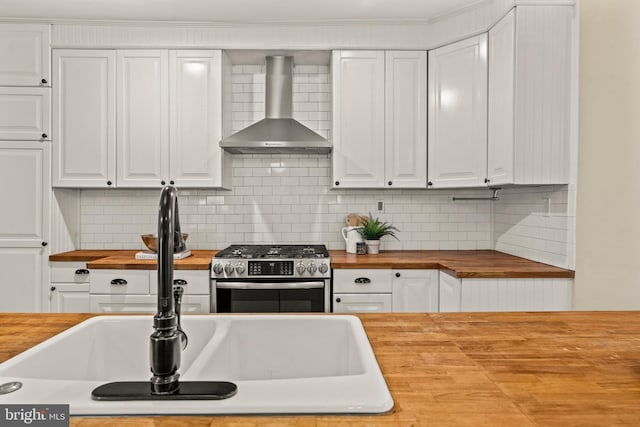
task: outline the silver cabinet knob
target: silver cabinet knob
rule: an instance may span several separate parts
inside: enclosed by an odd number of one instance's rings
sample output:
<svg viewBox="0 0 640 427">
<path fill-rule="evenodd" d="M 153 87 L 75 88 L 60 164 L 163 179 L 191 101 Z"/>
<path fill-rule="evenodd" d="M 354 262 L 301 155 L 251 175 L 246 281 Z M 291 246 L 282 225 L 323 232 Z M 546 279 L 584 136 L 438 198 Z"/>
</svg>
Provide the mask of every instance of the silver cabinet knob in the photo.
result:
<svg viewBox="0 0 640 427">
<path fill-rule="evenodd" d="M 224 267 L 224 271 L 227 275 L 231 275 L 234 271 L 235 269 L 233 265 L 231 264 L 226 264 Z"/>
<path fill-rule="evenodd" d="M 327 264 L 323 263 L 321 263 L 318 269 L 319 269 L 319 272 L 323 274 L 327 272 L 328 271 L 328 267 Z"/>
<path fill-rule="evenodd" d="M 213 267 L 213 272 L 216 274 L 222 274 L 223 270 L 223 268 L 222 264 L 218 263 L 216 263 Z"/>
</svg>

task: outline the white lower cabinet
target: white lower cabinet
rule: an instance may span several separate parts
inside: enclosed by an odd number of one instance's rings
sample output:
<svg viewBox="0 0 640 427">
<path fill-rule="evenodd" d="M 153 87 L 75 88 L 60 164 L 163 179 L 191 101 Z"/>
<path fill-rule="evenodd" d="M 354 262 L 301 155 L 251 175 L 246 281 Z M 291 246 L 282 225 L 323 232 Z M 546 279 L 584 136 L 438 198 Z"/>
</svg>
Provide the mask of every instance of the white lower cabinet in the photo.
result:
<svg viewBox="0 0 640 427">
<path fill-rule="evenodd" d="M 333 273 L 333 312 L 390 312 L 392 309 L 392 287 L 391 270 L 385 269 L 336 269 Z"/>
<path fill-rule="evenodd" d="M 49 302 L 49 311 L 53 313 L 75 313 L 90 312 L 90 273 L 84 262 L 50 262 L 50 275 Z"/>
<path fill-rule="evenodd" d="M 91 312 L 156 312 L 158 307 L 157 294 L 157 270 L 126 270 L 98 269 L 91 272 L 91 284 L 90 307 Z M 208 270 L 174 270 L 174 285 L 180 279 L 185 292 L 182 300 L 181 313 L 191 312 L 206 313 L 210 312 L 209 284 L 210 279 Z"/>
<path fill-rule="evenodd" d="M 392 297 L 390 293 L 371 293 L 369 294 L 334 294 L 333 305 L 333 312 L 392 312 Z"/>
<path fill-rule="evenodd" d="M 52 313 L 86 313 L 91 312 L 90 303 L 90 298 L 89 287 L 91 286 L 88 283 L 84 284 L 52 284 L 50 288 L 50 302 L 49 311 Z"/>
<path fill-rule="evenodd" d="M 509 311 L 566 311 L 572 308 L 572 294 L 573 280 L 560 278 L 457 278 L 440 271 L 440 303 L 439 312 L 486 312 Z"/>
<path fill-rule="evenodd" d="M 112 295 L 91 295 L 90 300 L 91 312 L 106 313 L 140 312 L 153 313 L 157 311 L 157 296 L 153 295 L 140 295 L 114 294 Z M 200 313 L 209 312 L 209 299 L 208 295 L 184 295 L 181 308 L 181 313 Z"/>
<path fill-rule="evenodd" d="M 439 305 L 438 270 L 424 270 L 420 269 L 412 270 L 402 269 L 404 270 L 393 270 L 392 307 L 392 312 L 437 312 Z"/>
<path fill-rule="evenodd" d="M 333 312 L 438 312 L 438 270 L 388 269 L 335 269 L 333 277 Z"/>
</svg>

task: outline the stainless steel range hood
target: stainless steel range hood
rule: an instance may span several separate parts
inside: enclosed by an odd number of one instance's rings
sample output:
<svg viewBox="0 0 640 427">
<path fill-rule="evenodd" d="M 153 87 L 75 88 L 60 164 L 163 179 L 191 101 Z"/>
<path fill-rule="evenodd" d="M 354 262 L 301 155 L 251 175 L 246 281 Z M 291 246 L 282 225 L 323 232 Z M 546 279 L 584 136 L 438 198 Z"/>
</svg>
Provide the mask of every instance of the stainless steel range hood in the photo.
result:
<svg viewBox="0 0 640 427">
<path fill-rule="evenodd" d="M 265 84 L 265 118 L 240 131 L 220 141 L 220 147 L 231 153 L 266 153 L 270 154 L 287 153 L 329 153 L 331 149 L 331 143 L 318 134 L 292 118 L 293 56 L 267 56 L 266 60 L 267 66 Z"/>
</svg>

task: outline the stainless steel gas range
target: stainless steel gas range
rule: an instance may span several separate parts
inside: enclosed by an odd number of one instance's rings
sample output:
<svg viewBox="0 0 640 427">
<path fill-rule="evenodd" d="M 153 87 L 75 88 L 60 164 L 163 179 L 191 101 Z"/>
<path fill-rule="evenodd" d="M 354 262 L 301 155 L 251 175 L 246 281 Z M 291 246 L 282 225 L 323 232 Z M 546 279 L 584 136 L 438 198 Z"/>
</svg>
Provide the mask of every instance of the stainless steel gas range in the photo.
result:
<svg viewBox="0 0 640 427">
<path fill-rule="evenodd" d="M 225 312 L 229 313 L 250 312 L 330 312 L 330 289 L 331 267 L 329 253 L 324 245 L 232 245 L 216 254 L 212 260 L 211 277 L 211 312 Z"/>
</svg>

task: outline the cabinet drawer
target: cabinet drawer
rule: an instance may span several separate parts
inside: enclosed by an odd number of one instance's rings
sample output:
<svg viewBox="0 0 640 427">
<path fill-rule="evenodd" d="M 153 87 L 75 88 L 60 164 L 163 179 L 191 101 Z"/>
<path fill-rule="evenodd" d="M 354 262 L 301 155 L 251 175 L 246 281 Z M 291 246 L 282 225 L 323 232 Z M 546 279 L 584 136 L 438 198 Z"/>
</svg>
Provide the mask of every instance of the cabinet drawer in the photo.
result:
<svg viewBox="0 0 640 427">
<path fill-rule="evenodd" d="M 210 281 L 210 274 L 209 270 L 174 270 L 174 284 L 176 280 L 184 280 L 188 283 L 183 286 L 185 295 L 209 295 Z M 157 271 L 150 272 L 150 294 L 157 295 Z"/>
<path fill-rule="evenodd" d="M 333 312 L 391 312 L 392 306 L 392 295 L 388 293 L 376 293 L 372 294 L 334 294 L 333 301 Z"/>
<path fill-rule="evenodd" d="M 158 308 L 157 303 L 157 297 L 152 295 L 91 295 L 90 302 L 91 312 L 108 313 L 126 313 L 133 312 L 156 313 Z M 200 295 L 184 295 L 182 305 L 182 314 L 191 313 L 209 313 L 209 300 L 208 296 Z"/>
<path fill-rule="evenodd" d="M 387 269 L 374 270 L 368 269 L 335 269 L 333 277 L 333 293 L 392 293 L 392 277 L 391 270 Z"/>
<path fill-rule="evenodd" d="M 86 262 L 50 262 L 50 283 L 90 283 L 90 273 L 86 266 Z"/>
<path fill-rule="evenodd" d="M 93 270 L 91 273 L 92 276 L 90 285 L 91 294 L 149 294 L 149 271 L 143 270 Z"/>
</svg>

